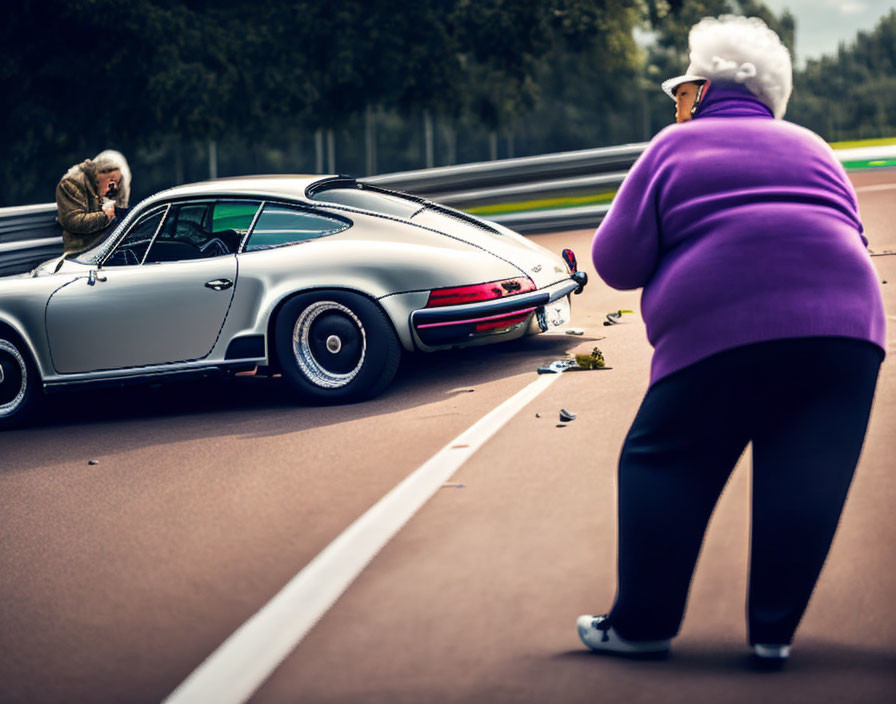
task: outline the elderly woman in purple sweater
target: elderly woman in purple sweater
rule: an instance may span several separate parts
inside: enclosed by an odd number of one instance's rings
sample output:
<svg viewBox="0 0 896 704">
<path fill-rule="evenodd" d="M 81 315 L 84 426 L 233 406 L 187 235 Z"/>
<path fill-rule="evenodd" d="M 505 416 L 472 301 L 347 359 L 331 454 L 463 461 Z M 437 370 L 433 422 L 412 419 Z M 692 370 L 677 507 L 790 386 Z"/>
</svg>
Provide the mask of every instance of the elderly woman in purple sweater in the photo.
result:
<svg viewBox="0 0 896 704">
<path fill-rule="evenodd" d="M 663 85 L 678 101 L 678 123 L 659 132 L 633 167 L 595 236 L 592 255 L 597 272 L 611 287 L 642 290 L 641 310 L 653 351 L 649 388 L 624 443 L 618 467 L 618 578 L 616 599 L 608 615 L 579 617 L 579 637 L 594 651 L 629 654 L 664 654 L 680 628 L 692 574 L 708 521 L 733 467 L 749 442 L 753 447 L 752 504 L 747 634 L 755 656 L 773 664 L 784 661 L 831 544 L 864 439 L 885 342 L 885 322 L 880 288 L 867 251 L 853 187 L 829 148 L 815 133 L 781 120 L 791 89 L 790 53 L 760 19 L 726 16 L 702 20 L 690 32 L 691 63 L 686 74 Z"/>
</svg>

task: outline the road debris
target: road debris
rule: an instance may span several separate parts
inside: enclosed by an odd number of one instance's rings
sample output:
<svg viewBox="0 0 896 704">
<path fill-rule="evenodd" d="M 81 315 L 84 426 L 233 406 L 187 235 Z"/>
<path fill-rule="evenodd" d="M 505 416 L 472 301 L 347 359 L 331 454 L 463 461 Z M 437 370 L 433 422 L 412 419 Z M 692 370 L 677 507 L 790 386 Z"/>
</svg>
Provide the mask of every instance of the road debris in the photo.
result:
<svg viewBox="0 0 896 704">
<path fill-rule="evenodd" d="M 606 367 L 605 360 L 601 351 L 598 347 L 594 347 L 590 354 L 576 354 L 574 359 L 576 364 L 583 369 L 602 369 Z"/>
<path fill-rule="evenodd" d="M 584 335 L 585 330 L 582 328 L 569 328 L 565 330 L 565 334 L 570 335 L 580 336 Z"/>
<path fill-rule="evenodd" d="M 566 426 L 566 424 L 564 423 L 560 423 L 555 426 L 558 428 L 565 428 Z"/>
<path fill-rule="evenodd" d="M 620 310 L 606 314 L 607 319 L 602 325 L 607 326 L 618 324 L 623 314 L 631 314 L 634 312 L 631 310 L 626 310 L 620 309 Z"/>
<path fill-rule="evenodd" d="M 561 422 L 567 422 L 572 421 L 576 419 L 576 414 L 569 411 L 565 409 L 561 409 L 559 413 L 559 417 Z"/>
<path fill-rule="evenodd" d="M 578 366 L 574 359 L 564 359 L 562 360 L 557 360 L 547 365 L 538 368 L 538 374 L 557 373 L 561 373 Z"/>
<path fill-rule="evenodd" d="M 94 466 L 99 464 L 99 461 L 94 459 L 92 459 L 88 461 L 88 465 Z"/>
<path fill-rule="evenodd" d="M 607 367 L 602 352 L 595 346 L 590 354 L 577 354 L 572 358 L 556 360 L 537 369 L 537 374 L 560 373 L 568 371 L 597 370 L 609 370 L 613 367 Z"/>
<path fill-rule="evenodd" d="M 541 418 L 541 414 L 537 412 L 536 411 L 535 417 L 537 418 Z"/>
</svg>

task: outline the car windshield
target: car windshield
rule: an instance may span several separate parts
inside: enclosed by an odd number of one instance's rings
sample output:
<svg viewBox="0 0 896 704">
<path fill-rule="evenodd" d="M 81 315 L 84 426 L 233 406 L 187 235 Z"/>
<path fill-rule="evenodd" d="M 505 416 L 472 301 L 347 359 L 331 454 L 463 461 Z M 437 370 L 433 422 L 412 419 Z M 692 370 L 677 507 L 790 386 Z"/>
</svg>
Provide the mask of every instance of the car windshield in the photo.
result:
<svg viewBox="0 0 896 704">
<path fill-rule="evenodd" d="M 116 234 L 120 229 L 121 223 L 115 229 L 104 237 L 91 248 L 80 253 L 73 255 L 69 258 L 80 263 L 92 265 L 96 265 L 108 250 L 116 238 Z"/>
<path fill-rule="evenodd" d="M 328 188 L 316 189 L 310 195 L 312 200 L 348 206 L 374 212 L 379 214 L 408 219 L 424 208 L 424 204 L 414 199 L 370 189 L 357 184 L 340 184 Z"/>
</svg>

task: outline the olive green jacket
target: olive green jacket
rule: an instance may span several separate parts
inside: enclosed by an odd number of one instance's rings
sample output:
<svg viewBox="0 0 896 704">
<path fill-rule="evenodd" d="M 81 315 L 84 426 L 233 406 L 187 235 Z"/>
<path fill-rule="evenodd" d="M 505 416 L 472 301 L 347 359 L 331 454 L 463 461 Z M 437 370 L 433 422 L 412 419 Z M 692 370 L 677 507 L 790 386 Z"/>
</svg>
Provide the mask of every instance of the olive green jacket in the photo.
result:
<svg viewBox="0 0 896 704">
<path fill-rule="evenodd" d="M 109 221 L 102 209 L 102 200 L 97 192 L 96 173 L 92 161 L 88 159 L 69 170 L 56 187 L 57 218 L 63 229 L 63 240 L 65 253 L 75 253 L 87 250 L 97 242 L 105 232 Z"/>
</svg>

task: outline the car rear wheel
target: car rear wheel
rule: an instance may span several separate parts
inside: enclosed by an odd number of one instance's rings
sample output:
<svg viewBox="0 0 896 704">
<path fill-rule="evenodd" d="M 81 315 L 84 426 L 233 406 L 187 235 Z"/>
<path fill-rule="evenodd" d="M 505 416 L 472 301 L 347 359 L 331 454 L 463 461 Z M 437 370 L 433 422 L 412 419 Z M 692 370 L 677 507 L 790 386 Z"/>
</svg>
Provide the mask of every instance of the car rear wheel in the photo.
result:
<svg viewBox="0 0 896 704">
<path fill-rule="evenodd" d="M 37 375 L 28 353 L 21 348 L 17 342 L 5 337 L 0 337 L 0 428 L 8 428 L 23 424 L 33 411 L 40 393 Z"/>
<path fill-rule="evenodd" d="M 277 317 L 275 328 L 275 345 L 283 376 L 302 395 L 313 400 L 327 402 L 341 402 L 362 400 L 380 394 L 394 378 L 400 360 L 401 348 L 390 321 L 375 303 L 359 295 L 346 292 L 315 292 L 297 296 L 286 303 Z"/>
</svg>

